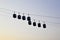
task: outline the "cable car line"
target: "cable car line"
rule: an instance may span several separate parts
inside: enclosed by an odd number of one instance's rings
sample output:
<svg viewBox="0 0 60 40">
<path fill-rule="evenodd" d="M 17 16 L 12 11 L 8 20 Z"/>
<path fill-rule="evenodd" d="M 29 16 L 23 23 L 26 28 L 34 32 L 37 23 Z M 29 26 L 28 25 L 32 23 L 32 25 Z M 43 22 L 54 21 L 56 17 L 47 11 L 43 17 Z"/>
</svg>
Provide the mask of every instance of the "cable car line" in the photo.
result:
<svg viewBox="0 0 60 40">
<path fill-rule="evenodd" d="M 60 17 L 48 16 L 40 15 L 34 14 L 30 14 L 28 15 L 38 16 L 42 17 L 43 16 L 49 18 L 51 18 L 60 19 Z M 9 9 L 1 8 L 0 9 L 3 9 L 7 11 L 10 11 L 15 12 L 13 11 L 18 12 L 20 11 L 18 11 Z M 23 14 L 27 14 L 27 15 L 29 14 L 25 13 Z M 21 14 L 22 14 L 22 13 L 21 12 Z"/>
<path fill-rule="evenodd" d="M 41 24 L 40 19 L 38 23 L 36 23 L 35 18 L 33 22 L 31 21 L 31 17 L 29 15 L 39 16 L 43 17 L 54 18 L 60 18 L 60 17 L 56 17 L 48 16 L 37 15 L 33 14 L 27 14 L 28 16 L 27 18 L 24 14 L 25 14 L 27 13 L 23 13 L 23 16 L 20 15 L 20 12 L 12 10 L 9 10 L 14 12 L 12 15 L 13 19 L 14 18 L 25 20 L 27 19 L 28 23 L 28 25 L 31 25 L 41 27 Z M 45 27 L 46 29 L 46 24 L 44 20 L 43 22 L 45 23 L 42 24 L 44 29 Z M 15 13 L 18 12 L 18 15 Z M 7 8 L 7 10 L 8 10 L 8 9 Z"/>
<path fill-rule="evenodd" d="M 52 22 L 46 21 L 44 22 L 55 24 L 60 24 L 60 23 Z M 4 15 L 4 16 L 8 16 L 9 15 Z M 6 13 L 8 12 L 4 12 L 2 13 Z M 1 15 L 3 16 L 3 15 L 4 14 L 0 14 Z M 43 23 L 43 20 L 39 20 L 42 21 Z M 12 13 L 12 15 L 13 15 L 13 14 Z"/>
</svg>

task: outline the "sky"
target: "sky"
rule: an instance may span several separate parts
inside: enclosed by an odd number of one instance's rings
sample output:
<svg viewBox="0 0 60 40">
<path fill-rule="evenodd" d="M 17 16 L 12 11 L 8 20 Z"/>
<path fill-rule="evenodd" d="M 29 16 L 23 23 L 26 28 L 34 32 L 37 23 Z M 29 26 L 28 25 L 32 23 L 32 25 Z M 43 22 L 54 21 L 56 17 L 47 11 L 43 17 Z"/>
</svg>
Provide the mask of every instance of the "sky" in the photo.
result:
<svg viewBox="0 0 60 40">
<path fill-rule="evenodd" d="M 60 18 L 51 18 L 54 17 L 60 17 L 60 0 L 0 0 L 0 40 L 60 40 L 60 23 L 59 25 L 60 21 Z M 44 29 L 43 26 L 39 28 L 37 27 L 39 26 L 35 26 L 35 27 L 32 25 L 28 25 L 27 20 L 23 21 L 22 19 L 20 20 L 16 19 L 18 18 L 14 19 L 12 16 L 12 14 L 15 12 L 11 11 L 10 10 L 12 10 L 20 12 L 22 14 L 20 15 L 24 15 L 22 13 L 26 13 L 33 14 L 35 15 L 30 15 L 32 19 L 32 23 L 34 20 L 35 18 L 35 20 L 38 24 L 38 20 L 41 20 L 41 24 L 45 23 L 42 21 L 46 21 L 45 22 L 47 26 L 48 27 Z M 46 16 L 53 16 L 51 17 L 44 17 Z M 24 14 L 25 16 L 29 16 L 25 14 Z M 43 15 L 41 16 L 36 16 L 38 15 Z M 18 14 L 17 12 L 15 13 Z M 8 8 L 9 10 L 7 10 Z"/>
</svg>

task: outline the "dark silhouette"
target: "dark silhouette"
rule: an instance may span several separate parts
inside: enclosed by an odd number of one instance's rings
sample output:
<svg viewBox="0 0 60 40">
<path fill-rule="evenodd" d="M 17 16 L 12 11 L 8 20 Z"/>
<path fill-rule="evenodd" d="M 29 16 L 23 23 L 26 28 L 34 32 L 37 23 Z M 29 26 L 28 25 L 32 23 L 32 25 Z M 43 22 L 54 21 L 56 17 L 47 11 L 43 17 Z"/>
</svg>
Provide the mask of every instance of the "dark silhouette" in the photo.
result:
<svg viewBox="0 0 60 40">
<path fill-rule="evenodd" d="M 32 24 L 31 21 L 28 21 L 28 24 L 31 25 Z"/>
<path fill-rule="evenodd" d="M 43 28 L 46 28 L 46 24 L 43 24 Z"/>
<path fill-rule="evenodd" d="M 41 23 L 38 23 L 38 27 L 41 27 Z"/>
<path fill-rule="evenodd" d="M 18 16 L 15 14 L 13 14 L 13 18 L 16 18 Z"/>
<path fill-rule="evenodd" d="M 18 15 L 18 19 L 21 19 L 21 15 Z"/>
<path fill-rule="evenodd" d="M 26 17 L 24 16 L 22 16 L 22 20 L 26 20 Z"/>
<path fill-rule="evenodd" d="M 33 22 L 33 26 L 36 26 L 36 22 Z"/>
<path fill-rule="evenodd" d="M 31 17 L 28 16 L 27 19 L 27 21 L 31 21 Z"/>
</svg>

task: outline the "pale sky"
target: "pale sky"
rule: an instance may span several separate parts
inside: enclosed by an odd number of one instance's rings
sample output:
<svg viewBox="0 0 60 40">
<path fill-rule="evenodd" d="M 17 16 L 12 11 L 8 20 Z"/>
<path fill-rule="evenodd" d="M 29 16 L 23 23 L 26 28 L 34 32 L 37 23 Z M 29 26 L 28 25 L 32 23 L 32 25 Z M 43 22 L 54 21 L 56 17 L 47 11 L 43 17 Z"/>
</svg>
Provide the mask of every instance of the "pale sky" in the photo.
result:
<svg viewBox="0 0 60 40">
<path fill-rule="evenodd" d="M 56 23 L 60 23 L 60 18 L 55 18 L 43 17 L 43 18 L 40 16 L 29 15 L 32 17 L 32 23 L 34 18 L 35 19 L 37 23 L 39 19 L 40 20 L 45 21 L 46 25 L 47 23 L 47 27 L 46 29 L 42 28 L 44 27 L 38 28 L 38 26 L 35 26 L 35 27 L 31 25 L 32 26 L 28 25 L 27 20 L 23 21 L 22 19 L 20 20 L 16 19 L 18 18 L 14 19 L 12 16 L 13 12 L 5 9 L 10 9 L 15 11 L 16 10 L 22 13 L 26 13 L 38 15 L 48 16 L 59 17 L 60 17 L 60 0 L 0 0 L 0 40 L 60 40 L 60 24 L 56 24 Z M 42 22 L 41 22 L 42 24 L 44 23 Z M 25 16 L 27 16 L 26 14 Z"/>
</svg>

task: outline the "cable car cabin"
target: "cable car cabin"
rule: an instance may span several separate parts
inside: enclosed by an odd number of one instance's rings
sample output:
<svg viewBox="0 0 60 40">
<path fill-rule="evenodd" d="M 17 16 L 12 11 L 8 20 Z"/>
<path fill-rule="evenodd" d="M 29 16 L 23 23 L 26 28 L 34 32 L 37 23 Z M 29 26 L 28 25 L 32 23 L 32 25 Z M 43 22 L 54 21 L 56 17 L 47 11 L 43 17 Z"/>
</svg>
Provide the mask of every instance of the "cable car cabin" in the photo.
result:
<svg viewBox="0 0 60 40">
<path fill-rule="evenodd" d="M 46 24 L 43 24 L 43 28 L 46 28 Z"/>
<path fill-rule="evenodd" d="M 18 15 L 18 19 L 21 19 L 21 15 Z"/>
<path fill-rule="evenodd" d="M 38 27 L 41 27 L 41 23 L 38 23 Z"/>
<path fill-rule="evenodd" d="M 36 22 L 33 22 L 33 26 L 36 26 Z"/>
<path fill-rule="evenodd" d="M 31 21 L 31 17 L 28 16 L 27 19 L 27 21 Z"/>
<path fill-rule="evenodd" d="M 15 14 L 13 14 L 13 18 L 16 18 L 17 15 Z"/>
<path fill-rule="evenodd" d="M 32 24 L 31 21 L 28 21 L 28 24 L 31 25 Z"/>
<path fill-rule="evenodd" d="M 26 20 L 26 17 L 24 16 L 22 16 L 22 20 Z"/>
</svg>

